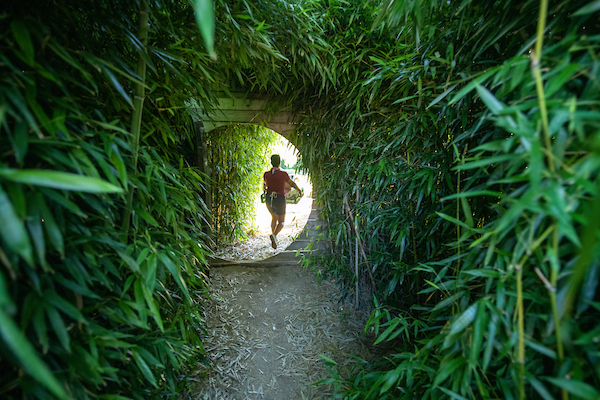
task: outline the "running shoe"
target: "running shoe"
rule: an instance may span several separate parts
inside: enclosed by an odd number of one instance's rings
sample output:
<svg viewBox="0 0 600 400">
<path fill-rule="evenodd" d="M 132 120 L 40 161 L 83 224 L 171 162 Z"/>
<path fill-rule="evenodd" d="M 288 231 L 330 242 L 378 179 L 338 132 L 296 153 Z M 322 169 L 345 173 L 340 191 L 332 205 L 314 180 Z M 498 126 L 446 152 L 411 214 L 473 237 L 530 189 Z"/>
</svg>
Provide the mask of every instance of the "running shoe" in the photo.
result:
<svg viewBox="0 0 600 400">
<path fill-rule="evenodd" d="M 275 249 L 277 248 L 277 241 L 276 237 L 272 234 L 268 237 L 270 237 L 271 243 L 272 248 Z"/>
</svg>

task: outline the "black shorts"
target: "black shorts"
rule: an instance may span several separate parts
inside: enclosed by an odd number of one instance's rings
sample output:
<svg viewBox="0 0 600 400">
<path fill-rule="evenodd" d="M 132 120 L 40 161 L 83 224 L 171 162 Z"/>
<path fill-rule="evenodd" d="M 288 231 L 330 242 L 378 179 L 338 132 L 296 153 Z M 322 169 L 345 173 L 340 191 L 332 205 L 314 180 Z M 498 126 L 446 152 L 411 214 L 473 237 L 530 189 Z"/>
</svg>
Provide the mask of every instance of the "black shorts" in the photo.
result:
<svg viewBox="0 0 600 400">
<path fill-rule="evenodd" d="M 270 213 L 278 215 L 285 215 L 286 209 L 286 199 L 284 195 L 279 194 L 275 194 L 268 193 L 266 196 L 266 205 Z"/>
</svg>

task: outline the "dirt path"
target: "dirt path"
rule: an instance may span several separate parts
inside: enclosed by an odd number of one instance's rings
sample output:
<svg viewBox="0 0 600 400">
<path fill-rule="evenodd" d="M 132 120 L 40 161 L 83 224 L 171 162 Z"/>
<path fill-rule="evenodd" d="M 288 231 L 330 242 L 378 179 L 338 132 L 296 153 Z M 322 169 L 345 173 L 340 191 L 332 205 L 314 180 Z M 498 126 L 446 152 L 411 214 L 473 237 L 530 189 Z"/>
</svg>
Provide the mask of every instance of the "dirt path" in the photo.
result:
<svg viewBox="0 0 600 400">
<path fill-rule="evenodd" d="M 200 368 L 193 377 L 199 385 L 185 399 L 262 399 L 271 400 L 322 399 L 331 398 L 327 387 L 313 383 L 330 377 L 327 364 L 321 355 L 328 357 L 338 363 L 336 370 L 343 376 L 349 376 L 349 369 L 357 365 L 351 354 L 369 358 L 367 341 L 361 337 L 367 315 L 339 302 L 341 295 L 338 284 L 330 281 L 317 283 L 313 272 L 303 268 L 293 256 L 293 252 L 289 251 L 276 257 L 260 261 L 222 266 L 211 269 L 212 301 L 207 305 L 205 313 L 208 336 L 203 343 L 212 368 Z"/>
</svg>

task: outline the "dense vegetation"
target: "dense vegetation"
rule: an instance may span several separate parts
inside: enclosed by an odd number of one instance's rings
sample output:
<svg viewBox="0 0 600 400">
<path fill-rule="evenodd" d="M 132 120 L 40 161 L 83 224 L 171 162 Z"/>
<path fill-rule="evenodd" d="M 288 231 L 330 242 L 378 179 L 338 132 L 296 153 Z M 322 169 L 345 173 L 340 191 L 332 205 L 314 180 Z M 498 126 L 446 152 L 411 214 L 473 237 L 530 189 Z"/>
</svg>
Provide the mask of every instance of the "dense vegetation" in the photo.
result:
<svg viewBox="0 0 600 400">
<path fill-rule="evenodd" d="M 599 6 L 597 1 L 474 0 L 281 2 L 214 2 L 214 32 L 209 1 L 197 1 L 199 27 L 189 4 L 165 0 L 78 3 L 60 0 L 24 9 L 9 1 L 0 30 L 0 238 L 0 361 L 8 367 L 0 379 L 0 396 L 10 398 L 136 398 L 165 396 L 179 391 L 186 366 L 202 360 L 201 323 L 196 310 L 206 291 L 203 225 L 209 215 L 199 195 L 208 180 L 194 169 L 194 131 L 185 107 L 191 97 L 207 108 L 231 80 L 244 89 L 282 95 L 281 104 L 294 110 L 300 123 L 293 140 L 313 181 L 317 201 L 323 204 L 336 254 L 320 262 L 344 282 L 349 296 L 359 281 L 363 306 L 376 306 L 368 326 L 388 355 L 375 365 L 358 362 L 355 377 L 339 377 L 334 364 L 330 381 L 341 398 L 598 398 L 600 311 L 597 289 L 600 270 Z M 353 275 L 358 260 L 361 273 Z"/>
<path fill-rule="evenodd" d="M 376 365 L 357 365 L 357 374 L 346 381 L 334 374 L 329 381 L 344 398 L 569 398 L 598 399 L 600 380 L 598 343 L 600 302 L 597 290 L 600 269 L 599 92 L 598 52 L 600 41 L 597 3 L 564 1 L 551 3 L 532 1 L 477 2 L 413 2 L 392 0 L 381 5 L 383 13 L 372 14 L 372 5 L 315 8 L 322 31 L 312 37 L 330 38 L 324 51 L 314 51 L 318 81 L 298 96 L 311 112 L 294 139 L 312 176 L 330 226 L 329 238 L 339 247 L 334 259 L 325 260 L 330 273 L 344 278 L 350 294 L 353 290 L 355 254 L 359 255 L 361 290 L 374 294 L 376 308 L 367 327 L 389 346 L 387 357 Z M 357 231 L 359 251 L 355 251 Z"/>
<path fill-rule="evenodd" d="M 211 169 L 212 196 L 211 211 L 213 237 L 217 245 L 221 242 L 231 242 L 247 239 L 255 228 L 255 201 L 263 189 L 262 180 L 262 173 L 271 167 L 270 158 L 272 145 L 279 140 L 279 135 L 266 128 L 254 125 L 230 125 L 225 127 L 214 129 L 207 134 L 209 168 Z"/>
<path fill-rule="evenodd" d="M 199 194 L 206 179 L 193 168 L 194 133 L 190 116 L 181 105 L 194 88 L 205 85 L 205 76 L 178 66 L 203 53 L 182 46 L 180 35 L 198 49 L 203 47 L 189 7 L 167 2 L 171 15 L 155 1 L 151 10 L 143 3 L 124 1 L 86 3 L 59 1 L 27 5 L 4 1 L 0 34 L 0 265 L 0 333 L 0 398 L 138 399 L 180 392 L 184 370 L 203 360 L 202 323 L 197 310 L 207 291 L 204 262 L 205 248 L 201 225 L 207 213 Z"/>
</svg>

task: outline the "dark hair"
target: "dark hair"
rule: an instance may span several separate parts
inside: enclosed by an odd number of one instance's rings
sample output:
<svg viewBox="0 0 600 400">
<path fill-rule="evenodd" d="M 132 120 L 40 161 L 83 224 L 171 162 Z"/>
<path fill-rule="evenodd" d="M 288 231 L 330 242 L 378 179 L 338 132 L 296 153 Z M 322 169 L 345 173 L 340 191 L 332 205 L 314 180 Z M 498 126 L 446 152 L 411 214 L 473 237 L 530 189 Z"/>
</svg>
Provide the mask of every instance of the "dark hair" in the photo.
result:
<svg viewBox="0 0 600 400">
<path fill-rule="evenodd" d="M 271 156 L 271 162 L 273 167 L 279 167 L 280 163 L 281 160 L 279 155 L 276 154 Z"/>
</svg>

